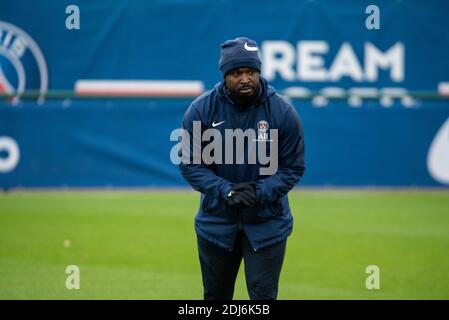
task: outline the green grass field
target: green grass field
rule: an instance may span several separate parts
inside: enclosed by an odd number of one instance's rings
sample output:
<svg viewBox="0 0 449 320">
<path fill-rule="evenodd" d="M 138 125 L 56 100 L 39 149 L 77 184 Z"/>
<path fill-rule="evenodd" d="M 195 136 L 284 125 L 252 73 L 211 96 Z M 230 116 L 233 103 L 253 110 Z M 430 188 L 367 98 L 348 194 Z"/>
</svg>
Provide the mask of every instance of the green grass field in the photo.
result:
<svg viewBox="0 0 449 320">
<path fill-rule="evenodd" d="M 0 195 L 0 299 L 202 299 L 202 286 L 193 224 L 200 194 L 192 192 L 152 192 L 148 191 L 118 192 L 20 192 Z M 293 233 L 289 239 L 280 284 L 279 299 L 449 299 L 449 192 L 392 191 L 296 191 L 291 193 L 290 200 L 295 220 Z M 68 265 L 77 265 L 80 269 L 80 290 L 67 290 L 65 284 L 67 275 L 64 271 Z M 368 290 L 365 286 L 367 265 L 377 265 L 380 269 L 380 290 Z M 235 299 L 248 299 L 242 268 L 236 286 Z"/>
</svg>

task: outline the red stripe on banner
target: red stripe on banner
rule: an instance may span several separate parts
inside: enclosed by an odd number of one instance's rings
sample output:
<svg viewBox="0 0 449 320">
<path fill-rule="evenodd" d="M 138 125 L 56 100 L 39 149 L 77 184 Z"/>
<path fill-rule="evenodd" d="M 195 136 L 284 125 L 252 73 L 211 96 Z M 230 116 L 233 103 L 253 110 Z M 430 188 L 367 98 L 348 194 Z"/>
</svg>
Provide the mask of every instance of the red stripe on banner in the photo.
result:
<svg viewBox="0 0 449 320">
<path fill-rule="evenodd" d="M 128 90 L 112 90 L 114 91 L 108 90 L 88 89 L 76 90 L 76 95 L 94 95 L 92 96 L 100 95 L 123 96 L 165 96 L 169 97 L 190 96 L 195 97 L 201 94 L 203 92 L 199 91 L 184 90 L 168 91 L 163 90 L 157 91 Z"/>
</svg>

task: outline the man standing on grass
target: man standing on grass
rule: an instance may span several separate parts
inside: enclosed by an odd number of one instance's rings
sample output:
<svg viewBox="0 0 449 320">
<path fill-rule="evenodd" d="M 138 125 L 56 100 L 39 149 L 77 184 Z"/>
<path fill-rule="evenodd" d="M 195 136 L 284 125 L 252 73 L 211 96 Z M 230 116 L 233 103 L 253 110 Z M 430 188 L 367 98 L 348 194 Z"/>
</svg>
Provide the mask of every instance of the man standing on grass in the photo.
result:
<svg viewBox="0 0 449 320">
<path fill-rule="evenodd" d="M 195 219 L 195 226 L 204 290 L 204 299 L 228 300 L 233 298 L 235 280 L 243 257 L 247 287 L 250 298 L 254 300 L 276 299 L 278 291 L 278 282 L 285 253 L 287 237 L 291 234 L 293 224 L 287 194 L 299 181 L 304 172 L 304 141 L 301 123 L 297 113 L 292 105 L 275 91 L 260 75 L 261 65 L 257 44 L 254 40 L 242 37 L 224 42 L 221 46 L 221 56 L 219 64 L 224 80 L 213 88 L 196 99 L 187 110 L 183 119 L 183 129 L 192 137 L 189 144 L 189 161 L 181 162 L 180 169 L 183 176 L 193 188 L 201 193 L 200 206 Z M 205 131 L 214 145 L 211 159 L 204 159 L 204 152 L 200 160 L 191 161 L 198 153 L 194 139 L 201 139 L 200 146 L 204 150 L 204 135 Z M 267 170 L 265 152 L 269 152 L 270 165 L 275 164 L 275 170 Z"/>
</svg>

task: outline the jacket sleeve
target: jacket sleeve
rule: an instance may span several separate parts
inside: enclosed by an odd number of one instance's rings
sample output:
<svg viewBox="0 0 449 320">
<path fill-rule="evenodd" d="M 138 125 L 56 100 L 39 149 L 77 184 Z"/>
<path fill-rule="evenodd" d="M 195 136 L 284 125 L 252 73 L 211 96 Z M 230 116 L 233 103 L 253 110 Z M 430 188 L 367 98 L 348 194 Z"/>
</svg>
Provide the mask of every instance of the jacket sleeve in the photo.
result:
<svg viewBox="0 0 449 320">
<path fill-rule="evenodd" d="M 299 116 L 294 108 L 290 106 L 285 115 L 280 127 L 278 137 L 278 169 L 276 173 L 264 179 L 258 180 L 256 184 L 256 191 L 261 204 L 268 202 L 274 202 L 281 197 L 288 193 L 299 181 L 303 175 L 305 170 L 304 157 L 305 151 L 303 131 Z"/>
<path fill-rule="evenodd" d="M 190 161 L 185 161 L 180 163 L 179 167 L 182 175 L 191 186 L 196 190 L 204 194 L 212 197 L 225 199 L 232 188 L 232 184 L 227 180 L 215 174 L 215 172 L 209 167 L 203 163 L 195 164 L 193 160 L 193 140 L 197 139 L 201 140 L 201 136 L 197 137 L 193 135 L 194 127 L 194 120 L 201 124 L 201 135 L 205 125 L 200 111 L 192 105 L 184 115 L 182 127 L 188 133 L 190 156 L 186 158 Z M 201 159 L 201 154 L 199 154 L 199 158 Z"/>
</svg>

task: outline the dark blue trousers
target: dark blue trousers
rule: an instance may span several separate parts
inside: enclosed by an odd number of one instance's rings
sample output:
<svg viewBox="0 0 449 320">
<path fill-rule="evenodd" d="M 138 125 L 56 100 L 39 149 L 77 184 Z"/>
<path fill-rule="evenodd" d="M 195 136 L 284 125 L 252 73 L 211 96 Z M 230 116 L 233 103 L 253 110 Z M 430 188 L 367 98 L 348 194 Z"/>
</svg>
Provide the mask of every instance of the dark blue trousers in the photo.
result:
<svg viewBox="0 0 449 320">
<path fill-rule="evenodd" d="M 244 261 L 246 283 L 249 296 L 251 300 L 273 300 L 277 298 L 279 278 L 285 253 L 286 244 L 286 240 L 269 247 L 254 251 L 248 239 L 243 231 L 239 231 L 233 251 L 229 251 L 217 246 L 206 240 L 198 236 L 198 247 L 204 290 L 204 300 L 231 300 L 233 297 L 235 283 L 242 257 Z"/>
</svg>

